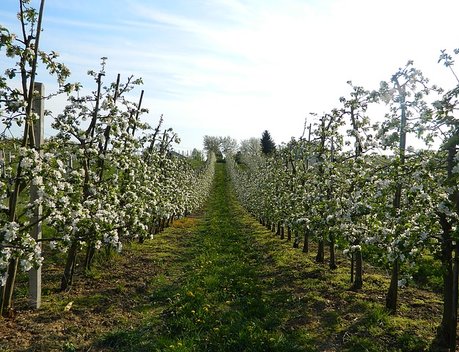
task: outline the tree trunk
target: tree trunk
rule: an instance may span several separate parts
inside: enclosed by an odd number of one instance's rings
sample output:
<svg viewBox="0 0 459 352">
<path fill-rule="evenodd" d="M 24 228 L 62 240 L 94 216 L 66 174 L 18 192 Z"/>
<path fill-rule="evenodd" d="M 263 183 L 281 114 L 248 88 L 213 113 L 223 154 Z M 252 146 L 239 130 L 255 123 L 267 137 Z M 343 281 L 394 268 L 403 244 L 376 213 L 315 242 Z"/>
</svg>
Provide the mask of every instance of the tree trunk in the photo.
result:
<svg viewBox="0 0 459 352">
<path fill-rule="evenodd" d="M 329 268 L 333 270 L 337 268 L 336 262 L 335 249 L 335 236 L 334 234 L 330 234 L 329 249 L 330 254 L 329 263 Z"/>
<path fill-rule="evenodd" d="M 285 229 L 284 225 L 281 225 L 280 230 L 280 238 L 282 241 L 285 237 Z"/>
<path fill-rule="evenodd" d="M 450 333 L 451 338 L 450 342 L 449 347 L 451 351 L 456 351 L 456 341 L 457 323 L 458 313 L 457 315 L 458 303 L 458 289 L 459 267 L 459 244 L 456 242 L 455 249 L 453 265 L 453 285 L 452 290 L 453 294 L 452 295 L 452 307 L 450 319 L 451 325 L 450 330 L 451 328 L 451 335 Z"/>
<path fill-rule="evenodd" d="M 442 246 L 443 285 L 443 309 L 442 320 L 438 332 L 438 336 L 440 347 L 449 348 L 453 351 L 455 350 L 456 340 L 456 327 L 455 316 L 457 315 L 454 311 L 454 279 L 455 273 L 453 267 L 452 246 L 449 234 L 444 234 Z"/>
<path fill-rule="evenodd" d="M 95 247 L 94 243 L 90 243 L 87 248 L 86 251 L 85 261 L 85 265 L 84 269 L 88 271 L 90 271 L 92 266 L 92 264 L 95 254 Z"/>
<path fill-rule="evenodd" d="M 390 285 L 386 297 L 386 308 L 393 314 L 395 314 L 397 310 L 398 286 L 399 274 L 399 260 L 395 259 L 393 263 L 391 279 Z"/>
<path fill-rule="evenodd" d="M 42 23 L 44 7 L 44 0 L 40 0 L 39 12 L 32 16 L 34 20 L 26 20 L 22 15 L 20 21 L 24 29 L 27 25 L 26 22 L 32 21 L 35 25 L 28 37 L 30 41 L 26 42 L 26 34 L 24 30 L 24 37 L 22 42 L 26 51 L 30 50 L 31 60 L 24 57 L 20 57 L 20 65 L 23 69 L 21 71 L 22 84 L 25 107 L 23 111 L 25 118 L 24 131 L 21 145 L 23 147 L 36 149 L 33 126 L 33 123 L 29 121 L 32 112 L 35 86 L 35 79 L 37 71 L 37 62 L 39 54 L 40 35 L 42 30 Z M 0 307 L 0 315 L 5 316 L 11 316 L 13 313 L 13 296 L 19 262 L 18 258 L 11 258 L 8 264 L 7 272 L 8 276 L 5 284 L 2 288 Z M 16 174 L 14 178 L 14 185 L 12 193 L 9 196 L 8 213 L 8 218 L 10 222 L 17 222 L 18 200 L 25 185 L 22 179 L 22 171 L 21 162 L 22 158 L 21 156 L 16 169 Z M 20 9 L 24 5 L 20 1 Z"/>
<path fill-rule="evenodd" d="M 324 246 L 324 241 L 322 238 L 318 243 L 318 249 L 317 254 L 315 260 L 319 263 L 323 263 L 324 261 L 324 257 L 325 257 L 324 253 L 324 249 L 325 245 Z"/>
<path fill-rule="evenodd" d="M 299 248 L 299 242 L 300 242 L 298 230 L 296 229 L 294 229 L 294 235 L 293 248 Z"/>
<path fill-rule="evenodd" d="M 362 253 L 360 249 L 357 249 L 353 255 L 354 255 L 355 261 L 355 275 L 353 284 L 353 288 L 354 290 L 361 289 L 363 285 L 363 262 Z"/>
<path fill-rule="evenodd" d="M 1 304 L 0 308 L 0 312 L 3 317 L 11 317 L 13 313 L 13 294 L 15 285 L 15 281 L 17 276 L 18 264 L 18 259 L 14 258 L 10 260 L 8 267 L 8 275 L 7 280 L 3 288 Z"/>
<path fill-rule="evenodd" d="M 156 220 L 158 221 L 154 224 L 154 235 L 155 235 L 161 232 L 160 224 L 160 220 Z"/>
<path fill-rule="evenodd" d="M 400 126 L 400 135 L 399 148 L 400 164 L 404 166 L 405 162 L 406 137 L 407 109 L 405 102 L 406 96 L 405 88 L 402 88 L 395 76 L 395 81 L 400 98 L 400 109 L 401 113 Z M 400 262 L 396 258 L 393 264 L 390 286 L 386 298 L 386 307 L 394 314 L 396 313 L 398 296 L 398 283 Z M 397 183 L 393 204 L 394 209 L 401 209 L 402 189 L 402 184 L 398 180 Z M 397 179 L 400 175 L 401 171 L 397 171 Z"/>
<path fill-rule="evenodd" d="M 63 276 L 62 275 L 61 284 L 61 291 L 65 291 L 69 289 L 70 288 L 72 284 L 74 271 L 76 262 L 78 242 L 77 240 L 73 240 L 69 249 L 68 255 L 67 256 L 66 263 Z"/>
<path fill-rule="evenodd" d="M 303 247 L 302 251 L 305 253 L 309 253 L 309 229 L 307 228 L 305 228 L 304 233 L 304 240 Z"/>
<path fill-rule="evenodd" d="M 150 230 L 150 235 L 155 235 L 159 232 L 158 230 L 159 226 L 159 222 L 158 218 L 155 217 L 151 222 L 149 230 Z M 142 242 L 140 243 L 143 243 L 144 239 L 141 240 Z M 140 241 L 140 239 L 138 240 Z"/>
<path fill-rule="evenodd" d="M 354 281 L 354 265 L 355 261 L 354 258 L 354 254 L 352 251 L 351 255 L 351 259 L 350 276 L 350 282 L 353 283 Z"/>
</svg>

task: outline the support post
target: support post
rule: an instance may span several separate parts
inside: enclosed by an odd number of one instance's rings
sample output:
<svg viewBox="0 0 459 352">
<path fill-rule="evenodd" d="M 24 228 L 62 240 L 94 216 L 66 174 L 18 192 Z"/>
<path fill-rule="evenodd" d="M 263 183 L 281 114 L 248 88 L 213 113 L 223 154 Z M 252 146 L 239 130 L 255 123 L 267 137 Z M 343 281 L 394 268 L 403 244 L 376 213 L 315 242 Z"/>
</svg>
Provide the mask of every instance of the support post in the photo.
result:
<svg viewBox="0 0 459 352">
<path fill-rule="evenodd" d="M 44 139 L 44 104 L 43 100 L 44 92 L 44 85 L 41 83 L 35 82 L 34 87 L 34 91 L 38 91 L 38 95 L 34 98 L 33 105 L 33 112 L 37 114 L 40 117 L 34 123 L 34 127 L 35 147 L 41 156 L 42 154 L 42 146 Z M 41 305 L 41 266 L 37 269 L 33 268 L 29 271 L 29 286 L 30 304 L 33 309 L 39 309 Z M 41 240 L 42 236 L 42 223 L 38 221 L 42 215 L 42 205 L 35 205 L 34 214 L 32 222 L 37 224 L 31 228 L 31 236 L 36 240 Z M 36 185 L 31 185 L 30 194 L 30 199 L 33 203 L 38 197 L 38 189 Z M 40 250 L 42 245 L 39 242 Z"/>
</svg>

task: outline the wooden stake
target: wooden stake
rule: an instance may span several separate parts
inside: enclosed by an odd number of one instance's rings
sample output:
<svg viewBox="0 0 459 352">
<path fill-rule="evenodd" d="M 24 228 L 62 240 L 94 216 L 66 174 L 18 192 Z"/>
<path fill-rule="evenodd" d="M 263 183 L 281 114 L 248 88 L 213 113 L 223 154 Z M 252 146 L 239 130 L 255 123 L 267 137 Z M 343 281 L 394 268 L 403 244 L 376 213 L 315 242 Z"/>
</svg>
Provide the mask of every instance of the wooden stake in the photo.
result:
<svg viewBox="0 0 459 352">
<path fill-rule="evenodd" d="M 41 156 L 42 154 L 42 146 L 44 139 L 44 105 L 43 101 L 44 91 L 44 85 L 41 83 L 35 82 L 35 86 L 34 90 L 38 91 L 38 95 L 33 102 L 33 111 L 39 116 L 38 120 L 34 121 L 34 125 L 35 147 Z M 41 307 L 41 266 L 37 269 L 33 268 L 29 271 L 29 284 L 30 304 L 32 308 L 37 309 Z M 37 224 L 31 228 L 31 236 L 36 240 L 41 240 L 42 236 L 42 227 L 40 219 L 42 215 L 42 205 L 36 205 L 34 209 L 34 214 L 32 222 Z M 30 199 L 31 203 L 38 199 L 38 187 L 34 185 L 31 185 L 30 194 Z M 40 245 L 40 251 L 41 249 L 41 242 Z"/>
</svg>

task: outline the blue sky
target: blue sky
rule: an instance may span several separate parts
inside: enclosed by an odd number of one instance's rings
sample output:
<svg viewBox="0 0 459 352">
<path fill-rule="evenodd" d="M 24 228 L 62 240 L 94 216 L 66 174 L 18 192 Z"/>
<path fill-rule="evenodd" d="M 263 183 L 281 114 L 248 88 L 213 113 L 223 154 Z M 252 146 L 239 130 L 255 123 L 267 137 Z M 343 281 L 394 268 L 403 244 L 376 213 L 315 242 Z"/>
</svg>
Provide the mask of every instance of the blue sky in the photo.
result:
<svg viewBox="0 0 459 352">
<path fill-rule="evenodd" d="M 277 143 L 289 141 L 290 137 L 301 135 L 305 117 L 311 112 L 323 113 L 337 106 L 339 97 L 348 93 L 346 81 L 350 80 L 369 89 L 377 88 L 381 80 L 386 80 L 410 59 L 434 82 L 446 87 L 455 83 L 448 73 L 437 61 L 440 49 L 459 47 L 457 18 L 459 2 L 455 0 L 383 0 L 186 0 L 76 0 L 46 0 L 42 49 L 59 51 L 62 60 L 72 71 L 71 81 L 80 81 L 89 89 L 94 88 L 86 76 L 87 69 L 98 69 L 101 56 L 108 57 L 107 79 L 114 80 L 118 72 L 125 76 L 133 74 L 144 79 L 145 105 L 151 112 L 144 118 L 154 126 L 160 114 L 165 115 L 165 125 L 174 129 L 183 141 L 176 149 L 190 150 L 195 147 L 202 148 L 203 135 L 230 136 L 238 140 L 261 136 L 263 130 L 268 129 Z M 16 15 L 18 5 L 16 0 L 0 0 L 0 24 L 18 33 Z M 57 112 L 65 102 L 59 97 L 49 104 Z M 39 77 L 51 91 L 52 84 L 47 77 Z M 0 71 L 8 67 L 7 63 L 0 57 Z"/>
</svg>

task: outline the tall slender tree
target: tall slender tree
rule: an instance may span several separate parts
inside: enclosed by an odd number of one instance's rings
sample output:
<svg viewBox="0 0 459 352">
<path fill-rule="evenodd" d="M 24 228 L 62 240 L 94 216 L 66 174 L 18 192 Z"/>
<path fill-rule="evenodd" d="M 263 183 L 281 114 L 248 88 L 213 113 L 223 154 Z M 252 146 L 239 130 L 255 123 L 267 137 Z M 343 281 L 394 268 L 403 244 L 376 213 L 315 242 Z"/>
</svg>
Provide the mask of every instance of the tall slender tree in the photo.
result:
<svg viewBox="0 0 459 352">
<path fill-rule="evenodd" d="M 6 271 L 0 271 L 0 285 L 1 289 L 0 306 L 0 315 L 9 316 L 13 313 L 13 294 L 21 255 L 25 253 L 24 243 L 35 243 L 30 239 L 29 232 L 30 219 L 22 214 L 34 213 L 33 211 L 21 212 L 22 209 L 33 206 L 20 204 L 32 181 L 33 174 L 27 172 L 24 161 L 26 152 L 37 156 L 35 143 L 34 126 L 36 115 L 33 110 L 33 101 L 37 98 L 35 84 L 39 63 L 43 64 L 48 72 L 56 77 L 59 84 L 59 92 L 69 92 L 77 86 L 64 83 L 70 74 L 66 66 L 56 61 L 58 54 L 53 51 L 49 53 L 40 50 L 40 37 L 43 29 L 42 25 L 45 1 L 40 1 L 38 10 L 32 7 L 30 1 L 20 0 L 18 18 L 22 34 L 18 35 L 13 34 L 6 28 L 0 25 L 0 49 L 5 51 L 6 56 L 16 60 L 15 68 L 6 69 L 0 77 L 0 107 L 5 131 L 14 125 L 23 127 L 21 146 L 23 153 L 17 160 L 10 190 L 8 194 L 8 205 L 0 219 L 0 226 L 11 229 L 9 246 Z M 38 266 L 41 262 L 41 251 L 39 246 L 32 246 L 37 248 L 30 257 L 37 258 L 34 264 Z M 12 88 L 16 84 L 9 80 L 19 79 L 21 85 L 17 88 Z M 6 235 L 2 233 L 1 239 L 5 248 Z"/>
<path fill-rule="evenodd" d="M 272 154 L 275 150 L 276 147 L 274 142 L 268 130 L 266 130 L 262 133 L 261 144 L 262 153 L 266 155 Z"/>
</svg>

